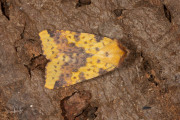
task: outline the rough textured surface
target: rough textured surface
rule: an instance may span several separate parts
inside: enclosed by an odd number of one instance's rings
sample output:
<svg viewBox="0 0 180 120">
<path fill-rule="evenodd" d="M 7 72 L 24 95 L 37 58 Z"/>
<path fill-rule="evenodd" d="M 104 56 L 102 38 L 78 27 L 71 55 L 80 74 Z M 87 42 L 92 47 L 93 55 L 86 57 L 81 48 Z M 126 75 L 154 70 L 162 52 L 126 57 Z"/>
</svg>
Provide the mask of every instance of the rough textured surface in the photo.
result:
<svg viewBox="0 0 180 120">
<path fill-rule="evenodd" d="M 138 120 L 161 119 L 167 120 L 174 119 L 179 119 L 180 108 L 179 104 L 180 98 L 180 26 L 180 0 L 92 0 L 88 4 L 86 0 L 78 1 L 72 0 L 17 0 L 1 0 L 0 5 L 0 85 L 0 118 L 6 119 L 23 120 L 31 118 L 31 120 L 56 120 L 63 119 L 62 111 L 60 104 L 63 99 L 71 95 L 77 91 L 88 91 L 91 95 L 90 104 L 98 108 L 95 114 L 97 120 L 115 120 L 134 119 Z M 50 29 L 54 30 L 59 29 L 90 33 L 119 39 L 129 50 L 130 54 L 121 68 L 89 81 L 65 88 L 61 88 L 54 90 L 49 90 L 44 88 L 44 65 L 48 62 L 42 55 L 40 41 L 37 34 L 44 29 Z M 77 3 L 81 3 L 81 5 L 77 7 Z"/>
<path fill-rule="evenodd" d="M 87 119 L 92 120 L 97 116 L 93 113 L 95 113 L 97 109 L 97 107 L 93 107 L 90 103 L 91 95 L 89 92 L 85 91 L 79 91 L 81 92 L 76 92 L 72 94 L 73 95 L 67 97 L 62 100 L 61 101 L 61 108 L 63 111 L 62 110 L 62 115 L 63 115 L 65 120 L 83 120 Z"/>
</svg>

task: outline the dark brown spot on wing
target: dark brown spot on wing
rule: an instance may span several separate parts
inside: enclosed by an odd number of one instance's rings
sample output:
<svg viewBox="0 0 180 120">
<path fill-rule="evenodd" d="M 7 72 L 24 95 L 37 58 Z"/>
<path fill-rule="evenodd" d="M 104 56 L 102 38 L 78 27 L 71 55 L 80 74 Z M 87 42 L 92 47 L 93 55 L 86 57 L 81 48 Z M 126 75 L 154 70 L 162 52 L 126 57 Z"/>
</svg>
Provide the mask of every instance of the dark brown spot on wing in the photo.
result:
<svg viewBox="0 0 180 120">
<path fill-rule="evenodd" d="M 70 47 L 74 47 L 76 45 L 74 43 L 70 43 L 69 45 Z"/>
<path fill-rule="evenodd" d="M 54 87 L 54 89 L 59 88 L 57 87 L 61 87 L 60 86 L 59 82 L 61 81 L 56 81 Z"/>
<path fill-rule="evenodd" d="M 54 37 L 55 36 L 54 31 L 48 30 L 47 31 L 50 36 L 50 37 Z"/>
<path fill-rule="evenodd" d="M 80 39 L 79 37 L 80 35 L 80 33 L 76 33 L 74 36 L 74 37 L 77 43 Z"/>
<path fill-rule="evenodd" d="M 84 74 L 82 71 L 79 75 L 80 80 L 84 80 L 85 79 Z"/>
<path fill-rule="evenodd" d="M 104 42 L 102 42 L 103 44 L 103 46 L 105 46 Z"/>
<path fill-rule="evenodd" d="M 99 48 L 98 47 L 94 48 L 97 50 L 95 51 L 99 51 Z"/>
<path fill-rule="evenodd" d="M 99 70 L 99 74 L 103 74 L 107 72 L 107 71 L 101 68 Z"/>
<path fill-rule="evenodd" d="M 67 37 L 71 39 L 71 36 L 69 36 Z"/>
<path fill-rule="evenodd" d="M 67 83 L 65 79 L 64 74 L 61 74 L 58 81 L 55 82 L 54 88 L 56 88 L 66 85 Z"/>
<path fill-rule="evenodd" d="M 100 60 L 98 58 L 97 63 L 100 63 Z"/>
<path fill-rule="evenodd" d="M 67 74 L 66 73 L 66 77 L 69 77 L 71 75 Z"/>
<path fill-rule="evenodd" d="M 64 66 L 68 66 L 70 64 L 66 62 L 64 65 Z"/>
<path fill-rule="evenodd" d="M 54 89 L 58 88 L 62 86 L 64 86 L 68 83 L 63 79 L 59 80 L 61 81 L 56 81 L 54 87 Z"/>
<path fill-rule="evenodd" d="M 55 39 L 59 40 L 61 33 L 60 31 L 57 31 L 55 35 Z"/>
<path fill-rule="evenodd" d="M 67 43 L 67 39 L 63 39 L 61 40 L 62 44 L 65 43 Z"/>
<path fill-rule="evenodd" d="M 107 52 L 105 54 L 107 58 L 109 55 L 109 53 Z"/>
<path fill-rule="evenodd" d="M 95 38 L 97 42 L 99 42 L 104 38 L 101 36 L 97 36 L 96 34 Z"/>
<path fill-rule="evenodd" d="M 75 68 L 71 71 L 73 72 L 77 72 L 79 70 Z"/>
<path fill-rule="evenodd" d="M 60 38 L 61 32 L 59 31 L 57 31 L 55 32 L 53 37 L 55 42 L 58 44 L 60 43 Z"/>
<path fill-rule="evenodd" d="M 55 42 L 58 44 L 61 42 L 56 40 Z"/>
</svg>

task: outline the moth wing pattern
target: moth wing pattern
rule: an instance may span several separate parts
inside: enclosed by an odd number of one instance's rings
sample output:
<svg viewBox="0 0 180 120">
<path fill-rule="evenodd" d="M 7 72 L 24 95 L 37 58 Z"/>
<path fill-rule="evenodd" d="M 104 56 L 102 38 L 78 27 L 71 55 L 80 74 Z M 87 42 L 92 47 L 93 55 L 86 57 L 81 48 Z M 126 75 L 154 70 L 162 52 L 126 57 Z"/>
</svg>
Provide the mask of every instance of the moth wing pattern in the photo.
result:
<svg viewBox="0 0 180 120">
<path fill-rule="evenodd" d="M 126 51 L 118 41 L 118 40 L 87 33 L 82 33 L 62 30 L 58 30 L 54 31 L 45 30 L 39 33 L 39 34 L 42 44 L 43 53 L 50 62 L 47 64 L 46 69 L 46 80 L 45 87 L 49 88 L 50 89 L 61 87 L 69 86 L 83 81 L 88 80 L 103 74 L 114 69 L 114 68 L 118 67 L 119 63 L 123 60 L 126 54 Z"/>
</svg>

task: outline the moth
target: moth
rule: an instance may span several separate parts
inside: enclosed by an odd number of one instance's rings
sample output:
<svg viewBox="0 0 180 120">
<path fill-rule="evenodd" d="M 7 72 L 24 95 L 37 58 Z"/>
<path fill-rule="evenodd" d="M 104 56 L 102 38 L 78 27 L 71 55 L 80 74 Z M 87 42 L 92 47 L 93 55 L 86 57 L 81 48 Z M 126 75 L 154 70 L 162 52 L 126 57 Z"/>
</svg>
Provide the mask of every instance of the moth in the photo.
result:
<svg viewBox="0 0 180 120">
<path fill-rule="evenodd" d="M 75 32 L 66 30 L 59 30 L 53 31 L 47 30 L 43 30 L 43 31 L 39 33 L 40 39 L 42 43 L 42 47 L 43 53 L 49 61 L 46 66 L 45 79 L 45 87 L 49 89 L 52 89 L 60 87 L 64 87 L 72 85 L 80 82 L 85 81 L 106 73 L 106 72 L 111 71 L 120 65 L 120 64 L 124 59 L 127 53 L 126 48 L 121 45 L 117 39 L 111 39 L 107 37 L 104 37 L 92 34 L 86 33 Z"/>
</svg>

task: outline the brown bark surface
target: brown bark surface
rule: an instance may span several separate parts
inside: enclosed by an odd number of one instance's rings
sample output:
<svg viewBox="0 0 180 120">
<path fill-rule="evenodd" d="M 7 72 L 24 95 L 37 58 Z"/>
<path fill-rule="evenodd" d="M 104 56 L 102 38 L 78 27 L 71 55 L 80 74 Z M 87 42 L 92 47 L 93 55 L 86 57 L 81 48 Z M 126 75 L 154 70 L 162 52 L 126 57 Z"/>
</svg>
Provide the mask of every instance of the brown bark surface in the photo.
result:
<svg viewBox="0 0 180 120">
<path fill-rule="evenodd" d="M 176 120 L 180 119 L 180 0 L 1 0 L 0 3 L 0 119 L 5 120 L 86 120 L 140 120 Z M 44 88 L 45 65 L 48 62 L 42 54 L 41 44 L 37 33 L 45 29 L 50 29 L 54 30 L 59 29 L 90 33 L 117 39 L 128 49 L 129 53 L 128 57 L 118 69 L 88 81 L 68 87 L 51 90 Z"/>
</svg>

